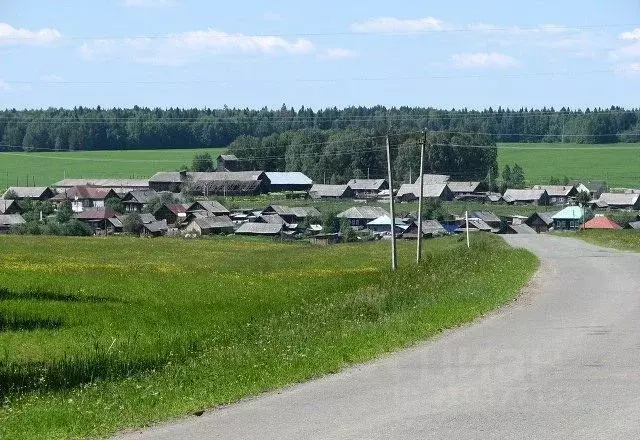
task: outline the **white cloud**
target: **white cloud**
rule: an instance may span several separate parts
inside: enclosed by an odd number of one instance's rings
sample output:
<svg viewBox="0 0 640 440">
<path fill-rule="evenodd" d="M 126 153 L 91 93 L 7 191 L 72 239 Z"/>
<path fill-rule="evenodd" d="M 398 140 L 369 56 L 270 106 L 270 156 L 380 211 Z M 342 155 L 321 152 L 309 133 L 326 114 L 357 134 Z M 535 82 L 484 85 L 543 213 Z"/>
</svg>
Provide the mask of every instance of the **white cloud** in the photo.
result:
<svg viewBox="0 0 640 440">
<path fill-rule="evenodd" d="M 325 50 L 320 54 L 320 58 L 334 60 L 354 58 L 358 56 L 358 53 L 352 50 L 343 48 L 330 48 Z"/>
<path fill-rule="evenodd" d="M 628 59 L 640 58 L 640 41 L 627 45 L 615 50 L 610 53 L 610 58 L 615 61 L 615 60 Z"/>
<path fill-rule="evenodd" d="M 476 53 L 461 53 L 452 55 L 451 59 L 456 67 L 463 68 L 506 68 L 517 67 L 521 64 L 516 59 L 508 55 L 495 52 L 480 52 Z"/>
<path fill-rule="evenodd" d="M 80 48 L 80 55 L 87 60 L 132 59 L 137 62 L 161 65 L 182 65 L 208 55 L 233 54 L 266 55 L 304 55 L 314 52 L 315 48 L 312 42 L 306 39 L 299 39 L 292 41 L 276 36 L 256 36 L 237 33 L 232 34 L 212 29 L 207 29 L 166 35 L 159 38 L 128 38 L 120 40 L 110 39 L 102 39 L 84 43 Z"/>
<path fill-rule="evenodd" d="M 622 33 L 620 36 L 621 39 L 628 40 L 640 40 L 640 28 L 635 28 L 634 30 L 627 32 Z"/>
<path fill-rule="evenodd" d="M 22 28 L 16 28 L 6 23 L 0 23 L 0 45 L 38 45 L 40 46 L 53 44 L 54 43 L 62 38 L 62 34 L 57 29 L 49 28 L 44 28 L 34 31 Z"/>
<path fill-rule="evenodd" d="M 0 92 L 8 92 L 12 91 L 12 87 L 6 82 L 4 80 L 0 79 Z"/>
<path fill-rule="evenodd" d="M 355 22 L 350 25 L 351 32 L 362 33 L 412 33 L 430 31 L 440 31 L 444 29 L 444 22 L 433 17 L 429 17 L 417 19 L 400 19 L 392 17 L 379 17 L 360 22 Z"/>
<path fill-rule="evenodd" d="M 123 5 L 127 7 L 165 7 L 176 6 L 179 2 L 176 0 L 124 0 Z"/>
</svg>

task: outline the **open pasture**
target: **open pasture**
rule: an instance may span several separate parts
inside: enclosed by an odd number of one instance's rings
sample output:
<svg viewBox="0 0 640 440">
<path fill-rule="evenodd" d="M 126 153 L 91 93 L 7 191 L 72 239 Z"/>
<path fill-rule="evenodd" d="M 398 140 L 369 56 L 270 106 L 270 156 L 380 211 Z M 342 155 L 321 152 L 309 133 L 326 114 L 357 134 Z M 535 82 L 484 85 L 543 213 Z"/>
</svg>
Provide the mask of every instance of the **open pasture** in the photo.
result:
<svg viewBox="0 0 640 440">
<path fill-rule="evenodd" d="M 229 238 L 195 240 L 118 238 L 0 237 L 0 348 L 0 438 L 36 439 L 102 436 L 123 428 L 139 426 L 234 401 L 242 397 L 325 374 L 408 344 L 472 319 L 512 298 L 537 267 L 537 260 L 527 251 L 509 248 L 498 237 L 474 235 L 470 251 L 458 237 L 436 239 L 426 242 L 424 264 L 417 268 L 413 263 L 415 242 L 399 244 L 401 269 L 392 274 L 388 268 L 388 243 L 378 242 L 318 247 L 305 244 Z"/>
</svg>

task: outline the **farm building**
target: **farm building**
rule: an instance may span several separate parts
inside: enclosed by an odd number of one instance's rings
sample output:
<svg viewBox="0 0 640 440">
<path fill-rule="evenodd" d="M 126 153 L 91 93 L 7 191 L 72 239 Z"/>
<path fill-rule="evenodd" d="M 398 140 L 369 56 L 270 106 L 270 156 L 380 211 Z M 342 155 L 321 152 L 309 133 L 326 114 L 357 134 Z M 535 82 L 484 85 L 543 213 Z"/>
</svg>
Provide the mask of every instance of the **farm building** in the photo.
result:
<svg viewBox="0 0 640 440">
<path fill-rule="evenodd" d="M 155 221 L 147 223 L 143 223 L 142 228 L 140 235 L 142 236 L 153 237 L 161 236 L 167 233 L 168 227 L 166 220 L 162 220 L 158 221 Z"/>
<path fill-rule="evenodd" d="M 564 186 L 560 185 L 537 185 L 532 188 L 538 190 L 546 190 L 549 198 L 549 204 L 553 205 L 560 204 L 564 204 L 568 203 L 570 199 L 578 195 L 578 191 L 575 186 L 568 185 Z"/>
<path fill-rule="evenodd" d="M 283 231 L 283 225 L 274 223 L 263 223 L 250 222 L 242 224 L 235 232 L 238 235 L 268 236 L 275 236 L 280 235 Z"/>
<path fill-rule="evenodd" d="M 313 181 L 306 175 L 300 172 L 265 172 L 270 182 L 270 192 L 301 191 L 308 192 L 313 185 Z"/>
<path fill-rule="evenodd" d="M 461 198 L 467 196 L 477 196 L 481 186 L 481 182 L 476 182 L 472 181 L 466 182 L 456 182 L 452 181 L 447 183 L 447 185 L 453 194 L 455 198 Z"/>
<path fill-rule="evenodd" d="M 389 215 L 384 215 L 371 221 L 366 224 L 366 228 L 372 232 L 377 233 L 385 233 L 391 231 L 391 219 Z M 401 234 L 407 229 L 408 225 L 400 219 L 396 218 L 394 222 L 394 230 L 396 234 Z"/>
<path fill-rule="evenodd" d="M 504 201 L 509 204 L 525 204 L 544 205 L 548 205 L 548 201 L 549 197 L 545 189 L 507 189 L 502 197 Z"/>
<path fill-rule="evenodd" d="M 584 229 L 622 229 L 622 227 L 615 222 L 609 218 L 603 215 L 596 215 L 595 217 L 585 222 L 583 226 Z"/>
<path fill-rule="evenodd" d="M 632 222 L 628 222 L 624 229 L 630 229 L 639 230 L 640 228 L 640 221 L 630 221 Z"/>
<path fill-rule="evenodd" d="M 112 189 L 121 196 L 132 191 L 144 191 L 149 189 L 149 183 L 148 179 L 64 179 L 57 182 L 53 185 L 57 190 L 59 192 L 64 189 L 69 189 L 78 186 L 87 186 L 108 189 Z"/>
<path fill-rule="evenodd" d="M 223 234 L 233 233 L 234 229 L 234 224 L 228 216 L 224 215 L 220 216 L 217 216 L 198 218 L 193 219 L 185 229 L 185 232 L 190 233 L 194 233 L 198 235 L 208 235 L 225 233 Z"/>
<path fill-rule="evenodd" d="M 55 195 L 51 188 L 47 187 L 10 187 L 4 194 L 1 198 L 8 198 L 16 200 L 24 200 L 28 199 L 33 200 L 46 200 L 50 199 Z M 10 195 L 13 197 L 8 197 Z"/>
<path fill-rule="evenodd" d="M 541 212 L 534 213 L 525 220 L 524 223 L 536 231 L 537 233 L 546 232 L 553 226 L 553 219 L 551 213 Z"/>
<path fill-rule="evenodd" d="M 310 238 L 310 243 L 320 245 L 327 245 L 339 243 L 341 241 L 342 237 L 340 233 L 328 233 L 324 234 L 318 234 Z"/>
<path fill-rule="evenodd" d="M 98 188 L 86 186 L 78 186 L 63 190 L 52 198 L 52 201 L 58 202 L 69 201 L 71 202 L 73 212 L 78 213 L 88 209 L 104 209 L 106 201 L 111 198 L 120 198 L 113 189 L 107 188 Z"/>
<path fill-rule="evenodd" d="M 492 229 L 497 230 L 501 227 L 502 223 L 501 219 L 496 215 L 492 212 L 486 211 L 472 211 L 468 213 L 468 218 L 476 218 L 482 220 L 492 228 Z"/>
<path fill-rule="evenodd" d="M 636 210 L 640 209 L 640 194 L 607 193 L 602 193 L 597 201 L 596 206 L 602 208 L 606 208 L 620 210 Z"/>
<path fill-rule="evenodd" d="M 211 195 L 222 195 L 226 196 L 243 195 L 252 195 L 266 193 L 270 191 L 270 181 L 263 171 L 214 172 L 213 172 L 163 172 L 157 173 L 149 179 L 149 186 L 156 191 L 163 191 L 180 192 L 184 185 L 188 184 L 191 190 L 195 192 L 206 196 Z"/>
<path fill-rule="evenodd" d="M 280 205 L 270 205 L 262 211 L 261 215 L 271 215 L 276 214 L 282 218 L 287 223 L 298 223 L 308 218 L 319 218 L 321 214 L 315 207 L 292 207 Z"/>
<path fill-rule="evenodd" d="M 344 218 L 348 220 L 350 225 L 354 228 L 365 228 L 368 223 L 383 216 L 389 217 L 389 213 L 381 207 L 377 206 L 359 206 L 355 207 L 352 207 L 340 213 L 335 217 L 340 218 Z"/>
<path fill-rule="evenodd" d="M 450 176 L 441 174 L 423 174 L 424 180 L 424 185 L 431 184 L 447 184 L 450 180 Z M 420 185 L 420 177 L 418 177 L 414 183 L 416 185 Z"/>
<path fill-rule="evenodd" d="M 309 191 L 309 195 L 314 199 L 334 199 L 353 198 L 354 194 L 352 189 L 347 185 L 336 185 L 314 184 Z"/>
<path fill-rule="evenodd" d="M 219 202 L 215 200 L 198 200 L 191 205 L 188 210 L 190 212 L 200 212 L 204 213 L 208 216 L 228 216 L 231 212 Z"/>
<path fill-rule="evenodd" d="M 10 232 L 11 228 L 21 224 L 24 224 L 25 222 L 24 218 L 19 214 L 0 214 L 0 233 L 6 233 Z"/>
<path fill-rule="evenodd" d="M 585 181 L 573 180 L 569 181 L 569 185 L 571 185 L 575 187 L 578 193 L 581 192 L 588 192 L 592 198 L 597 198 L 603 193 L 608 191 L 607 184 L 603 181 Z"/>
<path fill-rule="evenodd" d="M 21 209 L 17 201 L 10 199 L 0 199 L 0 214 L 5 215 L 16 214 L 20 214 Z"/>
<path fill-rule="evenodd" d="M 478 218 L 468 218 L 468 226 L 470 231 L 492 232 L 496 231 L 492 227 L 482 220 Z M 458 227 L 454 232 L 465 232 L 467 225 L 466 219 L 462 218 L 457 219 Z"/>
<path fill-rule="evenodd" d="M 423 187 L 423 195 L 425 199 L 449 201 L 453 200 L 453 194 L 447 184 L 426 184 Z M 404 184 L 400 186 L 396 195 L 399 201 L 404 202 L 411 202 L 419 199 L 420 191 L 419 185 Z"/>
<path fill-rule="evenodd" d="M 126 212 L 142 212 L 148 204 L 150 200 L 158 196 L 157 192 L 153 190 L 148 189 L 146 190 L 134 190 L 127 192 L 124 196 L 122 200 Z"/>
<path fill-rule="evenodd" d="M 422 237 L 429 238 L 439 236 L 446 235 L 447 233 L 446 229 L 436 220 L 422 220 Z M 418 239 L 418 222 L 414 220 L 403 233 L 402 237 L 406 239 Z"/>
<path fill-rule="evenodd" d="M 223 154 L 216 157 L 217 165 L 217 172 L 232 172 L 241 171 L 240 161 L 235 155 L 231 154 Z"/>
<path fill-rule="evenodd" d="M 157 220 L 164 220 L 170 225 L 175 225 L 184 222 L 187 218 L 187 211 L 191 208 L 192 204 L 164 204 L 157 209 L 153 214 Z"/>
<path fill-rule="evenodd" d="M 348 182 L 348 186 L 352 189 L 356 198 L 376 198 L 381 191 L 390 189 L 386 179 L 353 179 Z"/>
<path fill-rule="evenodd" d="M 558 231 L 561 230 L 574 230 L 579 228 L 583 221 L 591 218 L 592 216 L 590 212 L 579 206 L 569 206 L 560 211 L 552 216 L 554 230 Z"/>
<path fill-rule="evenodd" d="M 505 226 L 504 233 L 509 234 L 534 234 L 538 233 L 531 227 L 525 223 L 519 224 L 509 224 Z"/>
<path fill-rule="evenodd" d="M 94 233 L 101 231 L 107 231 L 107 233 L 115 233 L 115 228 L 113 224 L 109 219 L 117 218 L 117 212 L 101 209 L 91 208 L 93 209 L 86 209 L 80 212 L 75 212 L 74 217 L 79 221 L 89 225 Z"/>
</svg>

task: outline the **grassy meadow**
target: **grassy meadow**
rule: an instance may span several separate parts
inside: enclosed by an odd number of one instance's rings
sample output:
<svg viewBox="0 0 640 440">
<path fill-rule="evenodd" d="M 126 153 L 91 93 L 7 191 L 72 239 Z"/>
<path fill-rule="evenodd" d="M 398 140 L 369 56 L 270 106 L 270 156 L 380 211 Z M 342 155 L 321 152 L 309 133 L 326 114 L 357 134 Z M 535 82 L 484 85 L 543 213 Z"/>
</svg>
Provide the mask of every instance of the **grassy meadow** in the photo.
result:
<svg viewBox="0 0 640 440">
<path fill-rule="evenodd" d="M 630 144 L 618 143 L 614 144 L 592 145 L 565 143 L 540 144 L 534 143 L 506 143 L 499 144 L 498 159 L 501 171 L 505 164 L 513 165 L 515 162 L 523 167 L 528 184 L 535 184 L 548 183 L 551 177 L 579 179 L 605 180 L 611 187 L 640 187 L 640 177 L 636 171 L 640 166 L 640 144 Z"/>
<path fill-rule="evenodd" d="M 636 230 L 631 229 L 629 230 L 585 230 L 574 233 L 571 236 L 602 247 L 619 249 L 637 252 L 640 252 L 640 233 Z"/>
<path fill-rule="evenodd" d="M 537 268 L 537 259 L 525 250 L 509 248 L 498 236 L 473 235 L 470 251 L 458 236 L 426 241 L 424 264 L 418 267 L 413 264 L 415 242 L 399 243 L 400 269 L 393 274 L 388 268 L 388 242 L 377 242 L 319 247 L 301 243 L 285 243 L 229 237 L 195 240 L 174 239 L 25 237 L 0 236 L 0 438 L 23 439 L 81 438 L 103 436 L 128 427 L 137 427 L 236 401 L 243 397 L 322 375 L 402 347 L 468 321 L 512 299 Z"/>
<path fill-rule="evenodd" d="M 30 186 L 48 186 L 66 177 L 71 178 L 148 178 L 158 171 L 177 169 L 184 164 L 190 164 L 195 154 L 201 152 L 209 152 L 214 158 L 225 149 L 163 149 L 161 150 L 122 150 L 100 151 L 46 152 L 0 152 L 0 189 L 9 186 L 27 186 L 27 179 Z"/>
</svg>

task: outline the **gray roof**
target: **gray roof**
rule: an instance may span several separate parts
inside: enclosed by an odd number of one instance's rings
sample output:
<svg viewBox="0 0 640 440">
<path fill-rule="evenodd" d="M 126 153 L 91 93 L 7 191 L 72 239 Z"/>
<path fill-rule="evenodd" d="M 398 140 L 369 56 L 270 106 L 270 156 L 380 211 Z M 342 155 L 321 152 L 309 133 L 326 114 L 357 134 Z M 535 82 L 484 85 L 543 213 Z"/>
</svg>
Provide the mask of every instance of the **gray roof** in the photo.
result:
<svg viewBox="0 0 640 440">
<path fill-rule="evenodd" d="M 389 213 L 381 207 L 375 206 L 358 206 L 356 207 L 352 207 L 342 212 L 337 215 L 338 218 L 361 219 L 373 220 L 383 216 L 389 217 Z"/>
<path fill-rule="evenodd" d="M 144 204 L 148 203 L 150 199 L 158 196 L 158 194 L 155 190 L 148 189 L 144 190 L 136 190 L 130 191 L 124 196 L 127 198 L 131 197 L 130 200 L 126 200 L 122 203 L 140 203 Z M 135 199 L 135 202 L 132 200 L 131 199 Z"/>
<path fill-rule="evenodd" d="M 276 214 L 264 214 L 259 217 L 261 218 L 267 223 L 279 224 L 282 225 L 286 223 L 280 215 Z"/>
<path fill-rule="evenodd" d="M 304 174 L 300 172 L 265 172 L 270 181 L 274 185 L 312 185 L 313 181 L 309 177 Z"/>
<path fill-rule="evenodd" d="M 547 225 L 551 225 L 553 222 L 552 214 L 547 212 L 537 212 L 528 217 L 530 218 L 536 215 Z"/>
<path fill-rule="evenodd" d="M 156 221 L 149 223 L 145 223 L 144 222 L 143 227 L 151 233 L 164 232 L 168 230 L 168 226 L 166 220 L 162 220 L 158 221 L 156 219 Z"/>
<path fill-rule="evenodd" d="M 292 207 L 290 208 L 292 212 L 295 216 L 299 218 L 314 217 L 319 218 L 321 214 L 318 209 L 312 206 L 307 206 L 305 207 Z"/>
<path fill-rule="evenodd" d="M 571 185 L 537 185 L 532 188 L 535 189 L 539 189 L 546 190 L 549 196 L 554 197 L 567 197 L 574 188 L 575 190 L 575 186 Z"/>
<path fill-rule="evenodd" d="M 12 192 L 16 194 L 18 198 L 32 198 L 36 199 L 42 197 L 43 193 L 50 189 L 47 187 L 10 187 L 3 196 L 10 192 Z"/>
<path fill-rule="evenodd" d="M 348 183 L 348 185 L 351 189 L 359 191 L 364 191 L 368 190 L 373 191 L 377 191 L 381 189 L 386 183 L 386 179 L 351 179 Z"/>
<path fill-rule="evenodd" d="M 216 214 L 228 214 L 230 211 L 219 202 L 215 200 L 199 200 L 195 203 L 197 203 L 201 206 L 208 212 Z"/>
<path fill-rule="evenodd" d="M 446 229 L 436 220 L 422 220 L 422 230 L 423 234 L 430 234 L 434 236 L 446 234 Z M 416 219 L 409 227 L 403 236 L 410 237 L 417 237 L 418 222 Z"/>
<path fill-rule="evenodd" d="M 17 203 L 14 200 L 10 199 L 0 199 L 0 214 L 4 214 L 14 203 Z"/>
<path fill-rule="evenodd" d="M 123 223 L 122 222 L 119 218 L 115 217 L 112 218 L 107 219 L 107 221 L 111 223 L 114 227 L 118 228 L 122 228 L 123 227 Z"/>
<path fill-rule="evenodd" d="M 610 206 L 634 206 L 638 201 L 640 194 L 609 193 L 602 193 L 597 201 L 603 202 Z"/>
<path fill-rule="evenodd" d="M 633 221 L 628 223 L 629 228 L 634 229 L 640 229 L 640 221 Z"/>
<path fill-rule="evenodd" d="M 493 229 L 486 222 L 482 220 L 477 218 L 473 219 L 469 218 L 469 225 L 472 226 L 477 229 L 483 231 L 490 231 Z"/>
<path fill-rule="evenodd" d="M 90 186 L 106 188 L 112 188 L 116 189 L 121 187 L 128 188 L 148 188 L 149 184 L 149 179 L 63 179 L 54 184 L 55 187 L 66 187 L 68 188 L 76 186 Z"/>
<path fill-rule="evenodd" d="M 519 201 L 535 201 L 539 200 L 543 197 L 546 192 L 544 189 L 507 189 L 503 195 L 503 199 L 508 202 Z"/>
<path fill-rule="evenodd" d="M 510 229 L 517 234 L 536 234 L 536 231 L 525 223 L 520 223 L 522 224 L 516 224 L 508 225 L 509 230 Z"/>
<path fill-rule="evenodd" d="M 464 182 L 455 182 L 451 181 L 446 183 L 453 193 L 471 193 L 475 192 L 478 188 L 481 182 L 472 181 Z"/>
<path fill-rule="evenodd" d="M 318 184 L 314 184 L 310 189 L 309 193 L 314 195 L 318 197 L 342 197 L 349 188 L 348 185 L 332 185 Z"/>
<path fill-rule="evenodd" d="M 263 223 L 250 222 L 242 224 L 236 231 L 236 234 L 257 235 L 276 235 L 282 232 L 283 226 L 284 225 L 272 223 Z"/>
<path fill-rule="evenodd" d="M 0 215 L 0 225 L 5 226 L 11 226 L 20 224 L 24 224 L 25 222 L 24 218 L 19 214 L 12 214 L 8 215 Z"/>
<path fill-rule="evenodd" d="M 426 198 L 437 198 L 441 196 L 447 187 L 447 184 L 429 184 L 425 183 L 423 190 L 423 196 Z M 397 197 L 401 197 L 408 194 L 413 194 L 417 198 L 420 196 L 419 191 L 420 189 L 419 184 L 402 184 L 396 193 Z"/>
<path fill-rule="evenodd" d="M 196 218 L 192 222 L 196 224 L 202 229 L 224 229 L 233 228 L 234 224 L 228 216 L 213 216 L 209 217 Z"/>
<path fill-rule="evenodd" d="M 238 159 L 235 155 L 231 154 L 222 154 L 218 157 L 221 158 L 222 160 L 229 161 L 238 161 Z"/>
<path fill-rule="evenodd" d="M 492 212 L 486 211 L 473 211 L 468 213 L 469 218 L 478 218 L 484 221 L 485 222 L 499 222 L 501 221 L 499 217 Z"/>
<path fill-rule="evenodd" d="M 183 177 L 180 172 L 159 172 L 155 174 L 150 178 L 149 177 L 149 182 L 177 183 L 182 183 Z"/>
<path fill-rule="evenodd" d="M 583 185 L 590 190 L 590 191 L 595 192 L 606 189 L 606 183 L 603 181 L 592 181 L 570 180 L 569 184 L 577 187 L 581 184 Z"/>
<path fill-rule="evenodd" d="M 263 179 L 266 174 L 262 171 L 239 171 L 235 172 L 188 172 L 187 177 L 191 179 L 195 183 L 205 181 L 255 181 Z"/>
<path fill-rule="evenodd" d="M 424 174 L 424 184 L 437 184 L 448 183 L 450 179 L 450 175 L 436 174 Z M 420 183 L 420 177 L 418 177 L 414 183 L 415 185 L 419 185 Z"/>
</svg>

